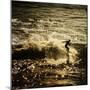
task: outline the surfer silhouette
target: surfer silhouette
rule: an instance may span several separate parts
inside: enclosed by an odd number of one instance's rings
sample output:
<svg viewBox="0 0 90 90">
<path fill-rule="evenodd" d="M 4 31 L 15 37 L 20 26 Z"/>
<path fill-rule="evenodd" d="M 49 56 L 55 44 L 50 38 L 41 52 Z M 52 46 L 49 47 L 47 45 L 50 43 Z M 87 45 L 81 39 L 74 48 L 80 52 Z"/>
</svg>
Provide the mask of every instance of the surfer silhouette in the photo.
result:
<svg viewBox="0 0 90 90">
<path fill-rule="evenodd" d="M 65 47 L 69 53 L 69 51 L 70 41 L 72 40 L 67 40 L 69 41 L 66 41 Z"/>
<path fill-rule="evenodd" d="M 72 40 L 65 41 L 66 43 L 65 42 L 65 46 L 67 53 L 67 64 L 69 64 L 69 50 L 70 46 L 69 48 L 70 44 L 70 41 Z"/>
</svg>

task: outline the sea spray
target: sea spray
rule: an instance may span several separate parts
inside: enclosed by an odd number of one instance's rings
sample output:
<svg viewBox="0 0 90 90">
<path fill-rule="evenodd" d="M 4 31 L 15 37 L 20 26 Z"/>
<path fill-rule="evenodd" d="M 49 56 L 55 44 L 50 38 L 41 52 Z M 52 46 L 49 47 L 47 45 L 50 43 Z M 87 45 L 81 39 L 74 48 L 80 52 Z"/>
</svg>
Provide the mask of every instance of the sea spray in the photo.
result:
<svg viewBox="0 0 90 90">
<path fill-rule="evenodd" d="M 22 47 L 20 48 L 14 48 L 13 53 L 13 57 L 14 55 L 18 56 L 18 53 L 20 57 L 25 59 L 29 58 L 28 59 L 30 58 L 31 59 L 37 59 L 35 60 L 42 59 L 46 59 L 48 63 L 55 64 L 67 63 L 66 62 L 68 57 L 67 56 L 67 52 L 65 47 L 65 43 L 62 41 L 55 39 L 51 38 L 47 41 L 33 41 L 35 40 L 31 41 L 27 41 L 29 40 L 23 42 L 22 45 Z M 70 52 L 68 53 L 69 55 L 69 59 L 70 63 L 75 63 L 77 61 L 78 57 L 78 52 L 74 47 L 70 46 Z M 27 53 L 29 55 L 24 55 Z M 21 53 L 21 57 L 20 55 Z M 32 57 L 34 58 L 31 58 Z"/>
</svg>

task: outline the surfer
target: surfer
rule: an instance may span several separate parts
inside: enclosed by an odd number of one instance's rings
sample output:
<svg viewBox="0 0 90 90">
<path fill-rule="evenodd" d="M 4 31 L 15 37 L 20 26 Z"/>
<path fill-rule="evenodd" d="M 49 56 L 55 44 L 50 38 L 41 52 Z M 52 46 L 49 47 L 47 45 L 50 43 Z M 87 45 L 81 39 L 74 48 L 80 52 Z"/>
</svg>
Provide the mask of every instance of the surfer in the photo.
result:
<svg viewBox="0 0 90 90">
<path fill-rule="evenodd" d="M 67 50 L 68 53 L 69 51 L 70 41 L 72 40 L 67 40 L 69 41 L 66 41 L 65 47 Z"/>
<path fill-rule="evenodd" d="M 67 64 L 69 64 L 69 51 L 70 41 L 72 40 L 67 40 L 69 41 L 66 41 L 65 47 L 67 51 Z"/>
</svg>

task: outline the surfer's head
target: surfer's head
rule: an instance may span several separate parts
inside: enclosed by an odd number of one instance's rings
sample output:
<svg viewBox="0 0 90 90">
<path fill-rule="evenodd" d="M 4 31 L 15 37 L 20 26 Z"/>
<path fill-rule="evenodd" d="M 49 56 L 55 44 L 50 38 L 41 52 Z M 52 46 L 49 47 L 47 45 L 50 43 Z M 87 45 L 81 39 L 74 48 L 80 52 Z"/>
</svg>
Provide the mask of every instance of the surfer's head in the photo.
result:
<svg viewBox="0 0 90 90">
<path fill-rule="evenodd" d="M 69 39 L 68 41 L 70 42 L 72 40 Z"/>
</svg>

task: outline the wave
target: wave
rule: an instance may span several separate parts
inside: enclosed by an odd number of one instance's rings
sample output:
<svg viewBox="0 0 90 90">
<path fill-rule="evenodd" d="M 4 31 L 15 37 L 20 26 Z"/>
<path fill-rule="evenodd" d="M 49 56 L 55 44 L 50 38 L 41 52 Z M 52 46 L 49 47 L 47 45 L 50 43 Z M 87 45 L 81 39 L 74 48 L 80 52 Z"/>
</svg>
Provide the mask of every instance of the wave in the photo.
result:
<svg viewBox="0 0 90 90">
<path fill-rule="evenodd" d="M 85 49 L 84 46 L 81 48 L 82 45 L 86 43 L 87 43 L 87 17 L 86 8 L 84 7 L 79 9 L 80 5 L 79 7 L 75 6 L 76 9 L 72 8 L 71 4 L 70 6 L 68 7 L 73 9 L 66 9 L 66 5 L 64 6 L 58 6 L 61 8 L 56 8 L 56 5 L 52 10 L 52 5 L 49 7 L 47 3 L 47 8 L 43 5 L 45 4 L 40 4 L 42 8 L 39 8 L 37 4 L 34 5 L 30 7 L 29 8 L 27 4 L 26 6 L 27 10 L 23 5 L 18 6 L 19 4 L 18 5 L 17 3 L 17 7 L 13 7 L 12 24 L 12 59 L 16 59 L 20 60 L 24 59 L 39 60 L 47 60 L 48 63 L 52 64 L 56 64 L 67 63 L 67 61 L 68 59 L 70 63 L 75 63 L 79 61 L 80 61 L 81 57 L 83 59 Z M 71 43 L 78 43 L 80 44 L 75 44 L 71 46 L 70 47 L 70 51 L 68 54 L 64 44 L 63 40 L 67 40 L 70 39 L 71 41 Z M 84 47 L 84 51 L 83 49 Z"/>
<path fill-rule="evenodd" d="M 22 59 L 20 60 L 25 59 L 39 60 L 42 59 L 47 60 L 48 63 L 53 64 L 57 64 L 66 63 L 68 58 L 69 58 L 70 63 L 75 63 L 76 60 L 77 62 L 78 56 L 78 52 L 75 48 L 71 46 L 70 49 L 69 53 L 67 53 L 67 51 L 65 47 L 65 43 L 62 41 L 54 40 L 50 40 L 48 41 L 42 41 L 44 42 L 40 41 L 42 42 L 38 41 L 37 42 L 35 41 L 36 42 L 33 41 L 29 43 L 30 42 L 25 42 L 21 44 L 13 45 L 12 55 L 12 59 L 16 59 L 18 60 Z"/>
</svg>

